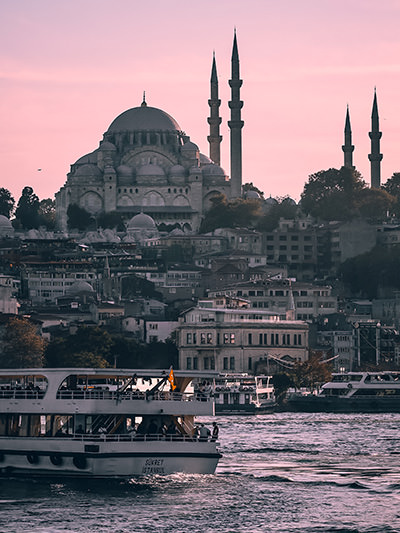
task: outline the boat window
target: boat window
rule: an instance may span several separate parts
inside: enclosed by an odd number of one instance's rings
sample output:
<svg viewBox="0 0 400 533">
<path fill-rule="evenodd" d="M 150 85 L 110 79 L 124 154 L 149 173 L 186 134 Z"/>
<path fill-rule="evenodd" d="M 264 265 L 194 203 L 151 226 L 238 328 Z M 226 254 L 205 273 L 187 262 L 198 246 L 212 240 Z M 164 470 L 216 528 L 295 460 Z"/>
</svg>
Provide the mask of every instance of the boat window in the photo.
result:
<svg viewBox="0 0 400 533">
<path fill-rule="evenodd" d="M 0 376 L 0 398 L 14 398 L 25 399 L 43 398 L 48 386 L 48 382 L 46 377 L 42 375 L 20 375 Z"/>
</svg>

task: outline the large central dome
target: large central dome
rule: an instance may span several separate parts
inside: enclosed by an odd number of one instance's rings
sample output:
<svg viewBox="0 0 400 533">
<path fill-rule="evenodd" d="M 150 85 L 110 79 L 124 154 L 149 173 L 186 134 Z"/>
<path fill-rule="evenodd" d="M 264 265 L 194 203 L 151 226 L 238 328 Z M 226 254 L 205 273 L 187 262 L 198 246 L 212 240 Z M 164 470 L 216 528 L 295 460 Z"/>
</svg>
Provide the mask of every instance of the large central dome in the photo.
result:
<svg viewBox="0 0 400 533">
<path fill-rule="evenodd" d="M 181 131 L 179 124 L 167 113 L 157 108 L 147 106 L 146 104 L 142 105 L 139 107 L 132 108 L 122 113 L 113 121 L 108 129 L 108 133 L 115 133 L 119 132 L 147 130 L 175 131 Z"/>
</svg>

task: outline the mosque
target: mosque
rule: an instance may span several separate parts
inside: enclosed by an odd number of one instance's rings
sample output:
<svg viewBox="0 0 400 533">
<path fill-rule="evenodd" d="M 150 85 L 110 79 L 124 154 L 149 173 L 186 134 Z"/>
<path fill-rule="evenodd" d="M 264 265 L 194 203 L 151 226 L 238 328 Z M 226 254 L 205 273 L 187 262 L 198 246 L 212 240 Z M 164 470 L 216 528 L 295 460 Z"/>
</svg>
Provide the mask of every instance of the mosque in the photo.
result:
<svg viewBox="0 0 400 533">
<path fill-rule="evenodd" d="M 182 130 L 177 121 L 164 111 L 148 105 L 144 95 L 141 105 L 123 112 L 112 122 L 96 150 L 81 157 L 72 165 L 65 184 L 56 194 L 56 212 L 58 229 L 66 231 L 68 206 L 75 204 L 85 209 L 94 217 L 103 213 L 117 212 L 121 214 L 127 224 L 135 215 L 144 214 L 153 219 L 157 225 L 174 226 L 186 231 L 197 231 L 213 197 L 221 192 L 229 199 L 241 196 L 242 184 L 242 130 L 244 123 L 241 119 L 241 110 L 243 103 L 240 99 L 240 90 L 242 83 L 239 72 L 239 58 L 237 41 L 235 33 L 231 61 L 231 100 L 229 104 L 231 115 L 228 125 L 230 129 L 230 178 L 220 165 L 220 147 L 222 139 L 220 132 L 221 119 L 219 112 L 221 101 L 218 96 L 218 83 L 216 63 L 214 55 L 211 72 L 209 108 L 209 157 L 201 153 L 198 147 Z"/>
</svg>

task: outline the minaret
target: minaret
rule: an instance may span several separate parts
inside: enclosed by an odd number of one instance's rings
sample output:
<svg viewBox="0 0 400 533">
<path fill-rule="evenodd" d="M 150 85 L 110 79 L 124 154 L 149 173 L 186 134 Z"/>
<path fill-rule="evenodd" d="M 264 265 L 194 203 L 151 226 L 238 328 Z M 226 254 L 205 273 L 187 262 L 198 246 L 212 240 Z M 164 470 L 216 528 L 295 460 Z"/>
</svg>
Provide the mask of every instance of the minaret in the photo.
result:
<svg viewBox="0 0 400 533">
<path fill-rule="evenodd" d="M 380 188 L 381 184 L 381 161 L 383 156 L 380 152 L 380 141 L 382 134 L 379 130 L 379 119 L 377 102 L 376 89 L 375 87 L 374 94 L 374 98 L 372 110 L 371 121 L 371 131 L 369 134 L 371 141 L 371 152 L 368 157 L 371 163 L 371 188 Z"/>
<path fill-rule="evenodd" d="M 210 117 L 207 119 L 210 126 L 210 134 L 207 139 L 210 145 L 210 149 L 209 152 L 211 160 L 218 165 L 220 165 L 220 145 L 223 137 L 220 134 L 220 129 L 221 119 L 219 115 L 219 108 L 221 104 L 221 101 L 218 96 L 218 82 L 216 65 L 215 54 L 214 52 L 212 67 L 210 85 L 211 86 L 210 93 L 210 98 L 208 102 L 210 109 Z"/>
<path fill-rule="evenodd" d="M 344 144 L 342 147 L 344 154 L 344 167 L 352 169 L 354 168 L 353 163 L 353 155 L 354 147 L 352 144 L 352 134 L 350 122 L 349 107 L 347 105 L 347 110 L 345 123 L 344 134 Z"/>
<path fill-rule="evenodd" d="M 231 189 L 231 196 L 234 198 L 241 196 L 242 180 L 242 136 L 241 131 L 243 127 L 244 123 L 241 119 L 241 110 L 244 102 L 240 100 L 240 88 L 243 82 L 240 78 L 239 71 L 239 59 L 236 35 L 236 30 L 235 30 L 231 63 L 231 80 L 228 81 L 231 88 L 231 101 L 229 101 L 229 106 L 231 110 L 231 120 L 227 122 L 231 131 L 230 136 L 230 151 L 231 165 L 230 169 Z"/>
</svg>

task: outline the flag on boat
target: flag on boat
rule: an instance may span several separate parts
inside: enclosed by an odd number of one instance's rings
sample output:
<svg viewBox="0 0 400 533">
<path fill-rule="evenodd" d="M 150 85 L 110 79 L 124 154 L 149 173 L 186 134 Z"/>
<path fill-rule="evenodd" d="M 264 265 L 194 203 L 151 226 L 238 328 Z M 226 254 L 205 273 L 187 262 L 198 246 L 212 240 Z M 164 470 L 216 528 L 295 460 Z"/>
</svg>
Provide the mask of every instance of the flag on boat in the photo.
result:
<svg viewBox="0 0 400 533">
<path fill-rule="evenodd" d="M 176 388 L 177 387 L 175 382 L 175 378 L 173 370 L 173 369 L 171 366 L 168 378 L 168 380 L 170 383 L 172 391 L 174 391 Z"/>
</svg>

